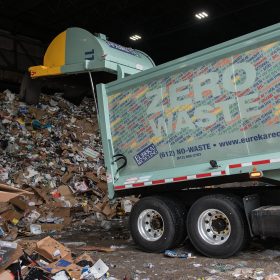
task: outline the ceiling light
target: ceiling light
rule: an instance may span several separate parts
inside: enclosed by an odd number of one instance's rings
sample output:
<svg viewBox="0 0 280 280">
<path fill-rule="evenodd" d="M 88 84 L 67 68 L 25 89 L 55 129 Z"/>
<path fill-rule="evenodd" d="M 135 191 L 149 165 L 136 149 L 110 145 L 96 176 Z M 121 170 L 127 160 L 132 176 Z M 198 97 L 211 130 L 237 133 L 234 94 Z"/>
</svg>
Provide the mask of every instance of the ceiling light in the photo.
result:
<svg viewBox="0 0 280 280">
<path fill-rule="evenodd" d="M 134 41 L 139 40 L 142 38 L 140 35 L 135 34 L 135 35 L 130 36 L 129 38 Z"/>
<path fill-rule="evenodd" d="M 202 12 L 195 14 L 195 17 L 199 19 L 200 20 L 208 17 L 208 14 L 207 13 L 203 11 L 204 12 Z"/>
</svg>

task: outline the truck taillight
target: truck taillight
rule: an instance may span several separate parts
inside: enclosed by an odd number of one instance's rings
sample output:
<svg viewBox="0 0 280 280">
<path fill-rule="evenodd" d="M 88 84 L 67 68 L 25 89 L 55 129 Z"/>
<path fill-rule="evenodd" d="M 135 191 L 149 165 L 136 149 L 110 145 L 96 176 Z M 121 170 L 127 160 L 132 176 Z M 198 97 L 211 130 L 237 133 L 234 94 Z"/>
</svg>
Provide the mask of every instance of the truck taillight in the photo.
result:
<svg viewBox="0 0 280 280">
<path fill-rule="evenodd" d="M 256 167 L 254 167 L 253 171 L 249 173 L 249 175 L 251 179 L 258 178 L 262 177 L 263 175 L 262 171 L 257 171 Z"/>
</svg>

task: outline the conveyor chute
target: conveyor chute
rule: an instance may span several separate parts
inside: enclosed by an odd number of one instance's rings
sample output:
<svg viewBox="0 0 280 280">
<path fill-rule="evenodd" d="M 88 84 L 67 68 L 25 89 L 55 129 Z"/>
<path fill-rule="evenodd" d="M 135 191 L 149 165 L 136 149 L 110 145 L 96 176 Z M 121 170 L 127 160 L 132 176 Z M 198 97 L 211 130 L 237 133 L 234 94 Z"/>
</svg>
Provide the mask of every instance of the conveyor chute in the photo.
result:
<svg viewBox="0 0 280 280">
<path fill-rule="evenodd" d="M 33 78 L 37 77 L 79 73 L 86 72 L 94 72 L 101 71 L 115 73 L 120 77 L 137 73 L 150 68 L 154 66 L 154 63 L 150 57 L 141 51 L 125 47 L 107 40 L 104 34 L 94 35 L 84 29 L 75 27 L 73 28 L 69 28 L 58 35 L 54 39 L 50 44 L 44 56 L 43 65 L 29 67 L 30 74 Z"/>
</svg>

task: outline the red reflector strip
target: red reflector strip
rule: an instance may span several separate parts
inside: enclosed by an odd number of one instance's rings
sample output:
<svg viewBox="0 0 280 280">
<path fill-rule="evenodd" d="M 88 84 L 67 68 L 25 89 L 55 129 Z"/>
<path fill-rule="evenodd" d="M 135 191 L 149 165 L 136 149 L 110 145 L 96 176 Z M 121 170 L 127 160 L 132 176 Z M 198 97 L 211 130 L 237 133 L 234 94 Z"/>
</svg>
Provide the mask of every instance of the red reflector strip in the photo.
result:
<svg viewBox="0 0 280 280">
<path fill-rule="evenodd" d="M 211 177 L 211 173 L 205 173 L 201 174 L 197 174 L 196 177 L 197 178 Z"/>
<path fill-rule="evenodd" d="M 229 168 L 240 168 L 249 166 L 256 165 L 268 164 L 273 163 L 273 160 L 261 160 L 257 161 L 249 162 L 245 163 L 233 164 L 229 165 Z"/>
<path fill-rule="evenodd" d="M 159 184 L 164 184 L 165 182 L 164 178 L 163 180 L 156 180 L 152 181 L 153 186 L 154 185 Z"/>
<path fill-rule="evenodd" d="M 135 183 L 131 185 L 134 187 L 140 187 L 144 186 L 144 182 L 140 182 L 142 183 Z"/>
<path fill-rule="evenodd" d="M 187 181 L 187 180 L 203 178 L 209 177 L 213 177 L 222 175 L 226 175 L 226 171 L 224 170 L 216 172 L 210 173 L 212 172 L 185 176 L 156 180 L 151 181 L 147 182 L 142 182 L 130 184 L 129 183 L 125 185 L 119 186 L 115 186 L 114 189 L 116 190 L 129 189 L 133 187 L 142 187 L 147 186 L 164 184 L 174 182 Z"/>
<path fill-rule="evenodd" d="M 241 168 L 242 166 L 242 164 L 233 164 L 229 165 L 229 168 Z"/>
<path fill-rule="evenodd" d="M 187 180 L 187 176 L 181 176 L 183 177 L 179 177 L 173 178 L 174 183 L 175 182 Z"/>
<path fill-rule="evenodd" d="M 270 160 L 262 160 L 258 161 L 254 161 L 253 160 L 252 165 L 254 165 L 269 164 L 270 162 Z"/>
</svg>

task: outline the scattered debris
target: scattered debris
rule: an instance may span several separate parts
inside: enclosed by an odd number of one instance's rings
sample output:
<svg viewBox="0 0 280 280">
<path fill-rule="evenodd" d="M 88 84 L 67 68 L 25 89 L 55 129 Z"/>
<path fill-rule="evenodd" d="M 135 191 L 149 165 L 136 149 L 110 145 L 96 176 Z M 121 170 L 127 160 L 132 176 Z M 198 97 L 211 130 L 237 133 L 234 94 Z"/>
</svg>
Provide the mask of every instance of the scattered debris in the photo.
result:
<svg viewBox="0 0 280 280">
<path fill-rule="evenodd" d="M 274 274 L 269 275 L 265 277 L 265 280 L 280 280 L 280 278 L 279 274 L 274 273 Z"/>
<path fill-rule="evenodd" d="M 42 233 L 59 232 L 70 226 L 78 229 L 87 225 L 93 225 L 98 221 L 105 230 L 111 230 L 111 218 L 120 218 L 129 213 L 134 202 L 139 200 L 135 197 L 120 199 L 110 202 L 107 196 L 107 186 L 102 147 L 96 115 L 92 109 L 94 102 L 89 98 L 85 98 L 79 107 L 63 99 L 59 93 L 53 96 L 41 95 L 40 103 L 35 106 L 28 106 L 19 100 L 16 94 L 7 91 L 0 94 L 0 149 L 1 153 L 0 164 L 0 238 L 7 240 L 14 240 L 19 236 L 25 236 L 38 235 Z"/>
<path fill-rule="evenodd" d="M 236 268 L 232 273 L 231 272 L 232 276 L 238 279 L 254 279 L 259 280 L 263 279 L 263 270 L 256 270 L 252 268 Z"/>
<path fill-rule="evenodd" d="M 234 269 L 235 267 L 234 265 L 228 264 L 216 263 L 218 264 L 212 264 L 212 267 L 214 267 L 214 269 L 218 271 L 223 272 L 229 271 Z"/>
<path fill-rule="evenodd" d="M 15 262 L 21 263 L 25 263 L 25 265 L 19 266 L 18 264 L 17 275 L 21 275 L 22 278 L 10 278 L 13 279 L 23 279 L 27 280 L 44 279 L 64 280 L 85 279 L 99 279 L 105 275 L 107 276 L 103 279 L 108 279 L 107 275 L 109 268 L 101 259 L 94 261 L 88 254 L 84 253 L 74 259 L 71 250 L 49 236 L 47 237 L 38 241 L 31 241 L 23 244 L 22 246 L 14 242 L 0 241 L 1 262 L 0 263 L 0 279 L 9 279 L 10 275 L 17 277 L 12 268 Z"/>
<path fill-rule="evenodd" d="M 56 280 L 73 279 L 80 279 L 81 275 L 87 275 L 87 279 L 95 279 L 104 275 L 109 279 L 108 268 L 102 260 L 95 261 L 89 260 L 88 255 L 82 254 L 82 258 L 73 258 L 71 251 L 67 246 L 86 251 L 113 252 L 116 248 L 89 246 L 83 242 L 74 242 L 65 245 L 48 236 L 36 242 L 12 242 L 20 238 L 49 233 L 60 233 L 67 230 L 88 231 L 97 223 L 105 230 L 110 230 L 112 223 L 112 219 L 120 219 L 129 213 L 133 204 L 139 199 L 135 197 L 128 197 L 124 199 L 117 199 L 112 202 L 107 198 L 107 186 L 102 147 L 96 115 L 92 109 L 95 105 L 92 99 L 86 97 L 78 107 L 63 99 L 59 93 L 53 96 L 41 95 L 39 104 L 35 106 L 29 106 L 19 100 L 18 96 L 7 90 L 0 94 L 0 244 L 0 279 L 10 279 L 11 274 L 24 273 L 25 280 L 42 279 L 52 279 Z M 19 260 L 26 265 L 15 265 Z"/>
<path fill-rule="evenodd" d="M 77 248 L 78 250 L 87 251 L 91 251 L 104 252 L 108 253 L 116 251 L 115 250 L 115 249 L 111 247 L 106 247 L 90 246 L 86 246 Z"/>
<path fill-rule="evenodd" d="M 149 268 L 150 269 L 154 267 L 155 266 L 151 263 L 144 263 L 143 267 L 144 265 L 144 268 Z"/>
<path fill-rule="evenodd" d="M 173 251 L 175 250 L 165 250 L 164 255 L 164 256 L 174 258 L 196 258 L 194 257 L 193 257 L 191 253 L 187 253 L 183 252 L 184 253 Z"/>
<path fill-rule="evenodd" d="M 280 256 L 280 252 L 279 250 L 275 250 L 268 249 L 264 250 L 263 250 L 260 254 L 266 258 L 272 259 L 279 258 Z"/>
</svg>

